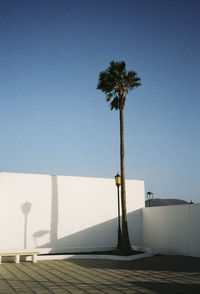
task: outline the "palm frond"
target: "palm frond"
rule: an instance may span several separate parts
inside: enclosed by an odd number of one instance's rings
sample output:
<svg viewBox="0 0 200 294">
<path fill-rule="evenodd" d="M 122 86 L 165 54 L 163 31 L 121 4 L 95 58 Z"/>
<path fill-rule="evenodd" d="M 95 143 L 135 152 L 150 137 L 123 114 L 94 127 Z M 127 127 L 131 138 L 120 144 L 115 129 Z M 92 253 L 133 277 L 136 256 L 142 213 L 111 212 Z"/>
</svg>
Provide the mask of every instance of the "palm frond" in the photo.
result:
<svg viewBox="0 0 200 294">
<path fill-rule="evenodd" d="M 97 88 L 106 94 L 106 100 L 109 101 L 114 97 L 114 98 L 111 102 L 111 109 L 116 108 L 114 109 L 118 109 L 122 107 L 124 108 L 127 93 L 128 95 L 128 92 L 136 87 L 141 86 L 141 79 L 140 79 L 135 71 L 126 71 L 126 65 L 124 61 L 119 62 L 111 61 L 108 68 L 104 71 L 100 72 L 99 77 Z"/>
<path fill-rule="evenodd" d="M 118 110 L 119 108 L 119 98 L 116 96 L 111 102 L 110 104 L 111 110 L 115 109 Z"/>
<path fill-rule="evenodd" d="M 113 95 L 110 93 L 111 94 L 107 94 L 106 102 L 107 100 L 107 102 L 110 101 Z"/>
</svg>

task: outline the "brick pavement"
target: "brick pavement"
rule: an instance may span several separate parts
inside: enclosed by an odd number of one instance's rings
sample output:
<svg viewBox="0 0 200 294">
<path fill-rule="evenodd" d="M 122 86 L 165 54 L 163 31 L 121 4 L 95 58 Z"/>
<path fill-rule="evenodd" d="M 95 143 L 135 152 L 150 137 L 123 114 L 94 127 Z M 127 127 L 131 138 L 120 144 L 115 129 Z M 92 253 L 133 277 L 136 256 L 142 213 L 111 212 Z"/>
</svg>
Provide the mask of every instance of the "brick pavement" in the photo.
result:
<svg viewBox="0 0 200 294">
<path fill-rule="evenodd" d="M 88 293 L 107 293 L 111 294 L 118 293 L 142 293 L 146 294 L 161 293 L 182 293 L 200 293 L 200 258 L 196 258 L 179 256 L 155 256 L 153 257 L 138 260 L 128 261 L 94 260 L 58 260 L 38 261 L 37 265 L 30 262 L 21 262 L 19 265 L 11 262 L 5 262 L 0 265 L 0 294 L 30 294 L 34 293 L 41 294 Z"/>
</svg>

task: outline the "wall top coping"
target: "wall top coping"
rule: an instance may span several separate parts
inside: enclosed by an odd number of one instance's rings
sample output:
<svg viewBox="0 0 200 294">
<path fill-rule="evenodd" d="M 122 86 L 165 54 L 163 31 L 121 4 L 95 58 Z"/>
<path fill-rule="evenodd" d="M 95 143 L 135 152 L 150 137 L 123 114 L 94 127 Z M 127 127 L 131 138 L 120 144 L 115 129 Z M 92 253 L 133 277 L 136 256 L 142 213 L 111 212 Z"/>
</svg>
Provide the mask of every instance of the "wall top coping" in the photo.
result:
<svg viewBox="0 0 200 294">
<path fill-rule="evenodd" d="M 49 174 L 35 173 L 31 173 L 15 172 L 2 172 L 4 171 L 0 172 L 0 176 L 2 174 L 18 175 L 33 176 L 54 176 L 58 177 L 75 178 L 91 179 L 106 180 L 114 180 L 114 177 L 112 178 L 97 177 L 83 176 L 76 176 L 57 174 L 59 175 L 53 174 Z M 144 180 L 140 179 L 134 179 L 126 178 L 126 181 L 133 181 L 144 182 Z"/>
</svg>

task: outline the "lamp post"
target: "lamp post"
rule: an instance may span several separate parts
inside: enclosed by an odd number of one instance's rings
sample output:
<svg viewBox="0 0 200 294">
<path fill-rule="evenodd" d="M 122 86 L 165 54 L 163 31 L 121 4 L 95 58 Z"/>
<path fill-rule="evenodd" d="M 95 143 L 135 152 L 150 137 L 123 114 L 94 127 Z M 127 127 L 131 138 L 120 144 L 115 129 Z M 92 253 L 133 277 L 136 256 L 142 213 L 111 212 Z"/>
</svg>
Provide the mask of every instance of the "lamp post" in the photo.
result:
<svg viewBox="0 0 200 294">
<path fill-rule="evenodd" d="M 147 192 L 148 205 L 150 208 L 150 202 L 152 198 L 153 200 L 153 193 L 149 191 L 150 192 Z"/>
<path fill-rule="evenodd" d="M 118 240 L 117 249 L 121 249 L 122 243 L 121 229 L 120 218 L 120 203 L 119 192 L 119 188 L 121 184 L 121 177 L 118 172 L 117 175 L 115 177 L 115 182 L 117 187 L 118 203 Z"/>
</svg>

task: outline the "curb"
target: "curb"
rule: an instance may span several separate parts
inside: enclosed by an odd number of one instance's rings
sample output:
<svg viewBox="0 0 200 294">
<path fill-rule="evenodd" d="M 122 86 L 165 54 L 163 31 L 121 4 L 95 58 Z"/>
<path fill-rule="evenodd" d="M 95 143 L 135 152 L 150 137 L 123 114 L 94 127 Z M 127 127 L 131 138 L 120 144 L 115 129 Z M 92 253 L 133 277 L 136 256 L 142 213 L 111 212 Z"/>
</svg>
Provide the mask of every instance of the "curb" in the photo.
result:
<svg viewBox="0 0 200 294">
<path fill-rule="evenodd" d="M 43 260 L 65 260 L 86 259 L 105 260 L 127 261 L 130 261 L 144 258 L 151 257 L 155 254 L 149 253 L 142 253 L 140 254 L 139 254 L 128 256 L 109 255 L 94 255 L 90 254 L 90 255 L 85 254 L 75 255 L 46 255 L 38 256 L 38 261 Z"/>
</svg>

